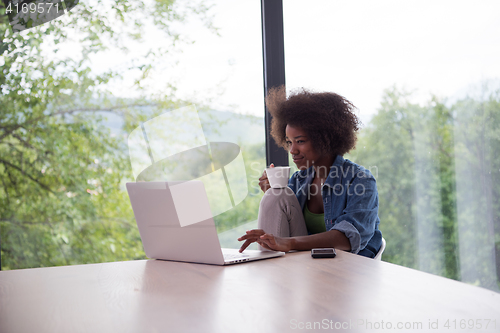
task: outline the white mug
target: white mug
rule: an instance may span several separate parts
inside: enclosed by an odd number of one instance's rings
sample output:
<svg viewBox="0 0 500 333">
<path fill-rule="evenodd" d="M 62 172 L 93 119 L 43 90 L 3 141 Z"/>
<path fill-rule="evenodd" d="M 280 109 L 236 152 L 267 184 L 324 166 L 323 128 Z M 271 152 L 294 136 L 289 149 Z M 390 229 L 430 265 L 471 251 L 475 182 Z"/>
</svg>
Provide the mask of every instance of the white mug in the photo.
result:
<svg viewBox="0 0 500 333">
<path fill-rule="evenodd" d="M 266 173 L 269 181 L 272 188 L 283 188 L 287 187 L 290 174 L 290 167 L 274 167 L 272 168 L 266 168 Z"/>
</svg>

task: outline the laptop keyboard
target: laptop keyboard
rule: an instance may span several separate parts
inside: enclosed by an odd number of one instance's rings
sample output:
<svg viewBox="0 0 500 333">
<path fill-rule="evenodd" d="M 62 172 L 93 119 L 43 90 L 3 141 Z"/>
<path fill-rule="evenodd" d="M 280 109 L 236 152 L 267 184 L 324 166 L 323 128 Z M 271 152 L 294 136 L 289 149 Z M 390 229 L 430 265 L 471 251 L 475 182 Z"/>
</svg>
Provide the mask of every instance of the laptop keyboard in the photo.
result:
<svg viewBox="0 0 500 333">
<path fill-rule="evenodd" d="M 224 255 L 224 259 L 227 260 L 237 259 L 242 258 L 246 258 L 250 256 L 246 254 L 234 254 L 226 253 L 222 255 Z"/>
</svg>

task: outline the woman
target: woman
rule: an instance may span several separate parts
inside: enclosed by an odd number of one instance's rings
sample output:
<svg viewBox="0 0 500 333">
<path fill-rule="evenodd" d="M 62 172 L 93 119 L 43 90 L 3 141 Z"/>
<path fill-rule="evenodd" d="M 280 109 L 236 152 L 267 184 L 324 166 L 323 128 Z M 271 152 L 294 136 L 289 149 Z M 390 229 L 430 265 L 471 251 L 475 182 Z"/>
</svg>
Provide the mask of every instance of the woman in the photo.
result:
<svg viewBox="0 0 500 333">
<path fill-rule="evenodd" d="M 264 249 L 281 251 L 302 250 L 331 247 L 373 258 L 381 247 L 382 235 L 378 227 L 379 223 L 378 210 L 378 195 L 375 179 L 371 173 L 363 167 L 342 157 L 355 147 L 356 136 L 360 123 L 354 112 L 355 106 L 343 97 L 334 93 L 314 93 L 304 90 L 293 93 L 287 98 L 283 87 L 269 91 L 266 101 L 267 108 L 273 117 L 271 135 L 278 144 L 289 151 L 299 171 L 295 172 L 290 179 L 286 189 L 271 188 L 265 172 L 259 180 L 260 187 L 265 193 L 260 204 L 258 223 L 258 229 L 250 230 L 237 240 L 245 241 L 240 249 L 240 253 L 253 242 L 260 244 Z"/>
</svg>

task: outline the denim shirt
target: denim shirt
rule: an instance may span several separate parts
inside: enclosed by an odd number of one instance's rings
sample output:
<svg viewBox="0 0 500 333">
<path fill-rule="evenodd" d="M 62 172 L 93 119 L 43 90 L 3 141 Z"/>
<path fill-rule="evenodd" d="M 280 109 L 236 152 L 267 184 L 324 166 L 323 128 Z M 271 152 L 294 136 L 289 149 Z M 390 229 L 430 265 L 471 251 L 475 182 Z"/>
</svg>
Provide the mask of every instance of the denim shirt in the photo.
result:
<svg viewBox="0 0 500 333">
<path fill-rule="evenodd" d="M 338 155 L 330 168 L 330 172 L 321 189 L 324 208 L 324 214 L 326 230 L 339 230 L 350 240 L 351 252 L 373 258 L 381 247 L 382 235 L 378 227 L 380 221 L 378 215 L 378 195 L 375 178 L 370 171 Z M 294 192 L 303 210 L 309 196 L 311 184 L 315 175 L 314 167 L 295 172 L 290 179 L 288 185 Z"/>
</svg>

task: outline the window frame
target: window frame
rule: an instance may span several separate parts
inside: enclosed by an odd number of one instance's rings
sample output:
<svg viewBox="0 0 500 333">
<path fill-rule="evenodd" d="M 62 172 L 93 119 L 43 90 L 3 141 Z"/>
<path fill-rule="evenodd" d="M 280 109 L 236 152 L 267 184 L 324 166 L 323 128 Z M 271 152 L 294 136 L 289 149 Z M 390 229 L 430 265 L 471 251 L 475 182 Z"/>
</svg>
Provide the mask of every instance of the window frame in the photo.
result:
<svg viewBox="0 0 500 333">
<path fill-rule="evenodd" d="M 283 19 L 283 7 L 282 0 L 261 0 L 262 43 L 263 47 L 263 59 L 264 99 L 270 88 L 285 85 L 285 69 Z M 266 158 L 266 165 L 273 163 L 277 166 L 289 166 L 288 153 L 282 148 L 278 146 L 270 134 L 272 117 L 269 112 L 265 104 L 265 136 Z"/>
</svg>

